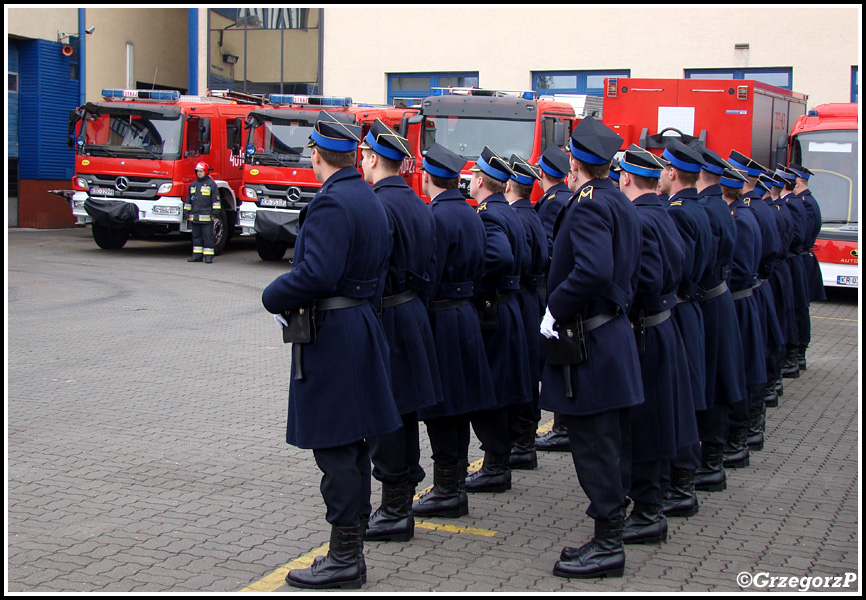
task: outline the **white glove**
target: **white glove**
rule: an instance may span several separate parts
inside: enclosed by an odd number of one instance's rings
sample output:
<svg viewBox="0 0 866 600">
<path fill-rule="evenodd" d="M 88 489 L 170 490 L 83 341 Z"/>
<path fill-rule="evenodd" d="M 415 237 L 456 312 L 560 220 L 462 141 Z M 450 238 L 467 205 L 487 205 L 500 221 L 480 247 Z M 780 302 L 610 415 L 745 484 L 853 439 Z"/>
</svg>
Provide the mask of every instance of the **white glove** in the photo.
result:
<svg viewBox="0 0 866 600">
<path fill-rule="evenodd" d="M 280 314 L 274 314 L 273 316 L 276 323 L 281 329 L 288 326 L 288 324 L 284 317 Z"/>
<path fill-rule="evenodd" d="M 548 339 L 553 338 L 559 339 L 559 334 L 553 328 L 555 321 L 548 307 L 545 312 L 545 314 L 541 322 L 540 329 L 541 334 L 548 338 Z"/>
</svg>

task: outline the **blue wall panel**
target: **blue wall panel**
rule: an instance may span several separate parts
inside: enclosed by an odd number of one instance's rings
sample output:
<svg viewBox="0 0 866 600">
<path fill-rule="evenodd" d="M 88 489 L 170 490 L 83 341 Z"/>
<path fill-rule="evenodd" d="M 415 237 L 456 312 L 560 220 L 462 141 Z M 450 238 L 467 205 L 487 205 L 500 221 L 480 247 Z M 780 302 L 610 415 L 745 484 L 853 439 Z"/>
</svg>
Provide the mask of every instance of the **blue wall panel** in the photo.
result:
<svg viewBox="0 0 866 600">
<path fill-rule="evenodd" d="M 17 158 L 19 153 L 18 144 L 18 92 L 14 92 L 10 91 L 7 96 L 8 116 L 9 120 L 8 125 L 8 154 L 10 158 Z M 17 75 L 19 71 L 18 48 L 18 40 L 8 40 L 8 71 Z"/>
<path fill-rule="evenodd" d="M 68 113 L 77 106 L 78 94 L 78 80 L 70 77 L 71 59 L 62 55 L 62 44 L 45 40 L 33 40 L 19 42 L 19 148 L 20 162 L 19 173 L 21 179 L 48 180 L 70 179 L 74 171 L 74 152 L 66 146 Z"/>
</svg>

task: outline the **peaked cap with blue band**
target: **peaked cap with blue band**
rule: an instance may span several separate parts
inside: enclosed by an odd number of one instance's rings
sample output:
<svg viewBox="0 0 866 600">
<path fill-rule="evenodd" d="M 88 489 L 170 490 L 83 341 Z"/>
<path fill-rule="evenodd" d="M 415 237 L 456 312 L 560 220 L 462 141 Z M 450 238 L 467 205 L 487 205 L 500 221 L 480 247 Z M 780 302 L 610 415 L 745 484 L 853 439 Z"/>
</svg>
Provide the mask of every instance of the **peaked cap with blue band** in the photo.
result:
<svg viewBox="0 0 866 600">
<path fill-rule="evenodd" d="M 624 139 L 602 123 L 590 117 L 585 117 L 575 127 L 569 141 L 569 147 L 572 157 L 587 164 L 596 165 L 601 165 L 609 163 L 621 146 Z"/>
<path fill-rule="evenodd" d="M 346 152 L 355 151 L 360 141 L 361 127 L 357 125 L 342 123 L 333 115 L 322 109 L 319 114 L 312 133 L 311 132 L 309 146 L 315 145 L 336 152 Z"/>
<path fill-rule="evenodd" d="M 789 165 L 788 170 L 796 174 L 800 178 L 808 180 L 814 173 L 808 169 L 800 165 L 793 163 Z"/>
<path fill-rule="evenodd" d="M 678 140 L 672 139 L 666 145 L 661 157 L 668 161 L 672 166 L 683 171 L 693 173 L 699 173 L 705 161 L 697 151 L 687 146 Z"/>
<path fill-rule="evenodd" d="M 716 175 L 723 175 L 725 170 L 731 168 L 731 165 L 715 152 L 702 145 L 698 145 L 694 149 L 699 152 L 704 162 L 702 169 Z"/>
<path fill-rule="evenodd" d="M 725 169 L 721 177 L 721 181 L 720 182 L 722 186 L 738 189 L 740 189 L 744 187 L 747 180 L 745 175 L 746 171 L 741 171 L 731 167 Z"/>
<path fill-rule="evenodd" d="M 783 165 L 779 164 L 776 169 L 775 174 L 778 178 L 780 178 L 787 182 L 794 182 L 797 176 L 796 173 L 791 172 L 788 168 Z"/>
<path fill-rule="evenodd" d="M 377 119 L 372 126 L 360 146 L 363 149 L 369 149 L 386 158 L 397 161 L 401 161 L 406 157 L 411 156 L 408 140 L 400 135 L 380 119 Z"/>
<path fill-rule="evenodd" d="M 622 170 L 635 175 L 651 178 L 659 178 L 665 165 L 661 159 L 650 152 L 634 144 L 632 144 L 621 159 L 619 164 Z"/>
<path fill-rule="evenodd" d="M 554 179 L 563 179 L 567 174 L 570 169 L 568 156 L 559 146 L 551 145 L 543 152 L 538 162 L 538 167 Z"/>
<path fill-rule="evenodd" d="M 485 146 L 475 165 L 471 170 L 474 171 L 479 171 L 496 180 L 502 182 L 506 182 L 514 174 L 508 163 L 487 146 Z"/>
<path fill-rule="evenodd" d="M 431 175 L 445 179 L 451 179 L 459 177 L 462 169 L 467 162 L 465 158 L 449 150 L 440 144 L 434 143 L 426 152 L 423 159 L 423 167 L 425 171 Z"/>
<path fill-rule="evenodd" d="M 735 150 L 732 150 L 729 156 L 728 161 L 730 165 L 737 169 L 746 171 L 747 175 L 750 177 L 758 177 L 763 172 L 763 168 L 755 161 L 751 158 Z"/>
<path fill-rule="evenodd" d="M 536 180 L 540 179 L 540 173 L 537 167 L 532 166 L 523 158 L 516 154 L 512 154 L 509 161 L 509 165 L 513 173 L 511 178 L 518 183 L 525 185 L 533 185 Z"/>
</svg>

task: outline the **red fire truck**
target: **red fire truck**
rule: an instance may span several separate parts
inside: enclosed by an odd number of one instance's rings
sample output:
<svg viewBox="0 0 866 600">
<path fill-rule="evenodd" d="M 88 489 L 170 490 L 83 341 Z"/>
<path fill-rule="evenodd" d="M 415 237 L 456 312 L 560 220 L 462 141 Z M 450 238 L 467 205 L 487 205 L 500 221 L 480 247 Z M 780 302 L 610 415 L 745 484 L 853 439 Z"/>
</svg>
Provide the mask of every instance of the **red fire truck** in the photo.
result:
<svg viewBox="0 0 866 600">
<path fill-rule="evenodd" d="M 289 95 L 270 95 L 271 106 L 255 109 L 247 116 L 245 126 L 249 131 L 246 140 L 239 222 L 242 235 L 254 235 L 259 256 L 264 260 L 280 260 L 297 237 L 299 212 L 315 195 L 322 184 L 315 179 L 307 144 L 320 110 L 326 110 L 339 119 L 361 126 L 363 137 L 377 118 L 407 136 L 409 118 L 418 110 L 379 106 L 353 104 L 351 98 Z M 405 159 L 401 173 L 410 182 L 415 172 L 415 159 Z M 408 136 L 417 143 L 417 127 Z"/>
<path fill-rule="evenodd" d="M 819 105 L 797 120 L 791 133 L 790 162 L 804 166 L 814 173 L 809 182 L 809 187 L 821 209 L 823 224 L 814 251 L 821 268 L 824 285 L 835 287 L 859 287 L 858 278 L 859 257 L 858 228 L 860 201 L 858 176 L 859 158 L 859 136 L 858 103 L 834 103 Z"/>
<path fill-rule="evenodd" d="M 425 150 L 435 142 L 464 157 L 468 161 L 461 176 L 460 189 L 471 205 L 477 204 L 469 195 L 470 169 L 474 164 L 484 147 L 488 146 L 507 161 L 514 153 L 535 164 L 543 151 L 551 144 L 564 145 L 574 126 L 585 114 L 575 114 L 576 97 L 545 96 L 539 100 L 535 91 L 508 91 L 471 88 L 434 88 L 434 93 L 421 102 L 419 114 L 409 120 L 410 124 L 420 124 L 420 135 L 413 147 L 416 163 L 421 164 Z M 412 187 L 423 197 L 418 174 Z M 533 202 L 541 196 L 541 190 L 536 185 Z M 595 116 L 600 117 L 601 106 L 597 106 Z"/>
<path fill-rule="evenodd" d="M 741 152 L 767 167 L 775 168 L 777 163 L 785 163 L 787 141 L 796 119 L 806 113 L 807 96 L 757 81 L 747 80 L 606 78 L 605 83 L 603 122 L 625 138 L 621 150 L 625 150 L 632 142 L 659 155 L 672 135 L 688 143 L 697 138 L 708 148 L 727 158 L 732 149 Z"/>
<path fill-rule="evenodd" d="M 222 211 L 214 222 L 216 255 L 223 250 L 236 224 L 237 199 L 242 177 L 242 159 L 239 148 L 243 119 L 261 99 L 233 92 L 213 92 L 207 96 L 182 96 L 176 91 L 103 89 L 104 102 L 89 102 L 70 113 L 69 143 L 76 151 L 75 174 L 72 180 L 73 189 L 69 202 L 78 224 L 90 224 L 95 242 L 102 249 L 123 248 L 132 232 L 143 236 L 172 231 L 190 231 L 183 217 L 183 204 L 190 183 L 195 180 L 194 164 L 204 160 L 211 168 L 210 175 L 219 186 Z"/>
</svg>

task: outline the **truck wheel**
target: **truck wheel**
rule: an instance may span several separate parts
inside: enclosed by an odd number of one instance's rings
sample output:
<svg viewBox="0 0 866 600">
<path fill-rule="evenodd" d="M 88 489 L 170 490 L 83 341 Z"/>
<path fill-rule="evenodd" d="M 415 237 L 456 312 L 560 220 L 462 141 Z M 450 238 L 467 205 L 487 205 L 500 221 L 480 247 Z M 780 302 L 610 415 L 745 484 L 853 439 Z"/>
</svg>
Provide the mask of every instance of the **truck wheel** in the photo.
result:
<svg viewBox="0 0 866 600">
<path fill-rule="evenodd" d="M 256 249 L 261 259 L 265 261 L 277 261 L 283 258 L 288 248 L 288 244 L 284 242 L 274 241 L 267 240 L 260 235 L 257 235 L 255 239 L 256 241 Z"/>
<path fill-rule="evenodd" d="M 232 225 L 228 224 L 228 218 L 225 210 L 220 210 L 217 217 L 213 218 L 214 236 L 214 251 L 215 255 L 220 255 L 227 245 L 229 237 L 229 229 Z"/>
<path fill-rule="evenodd" d="M 92 231 L 93 237 L 96 243 L 101 249 L 114 250 L 122 248 L 129 239 L 130 233 L 128 230 L 113 230 L 105 226 L 94 223 L 92 226 Z"/>
</svg>

